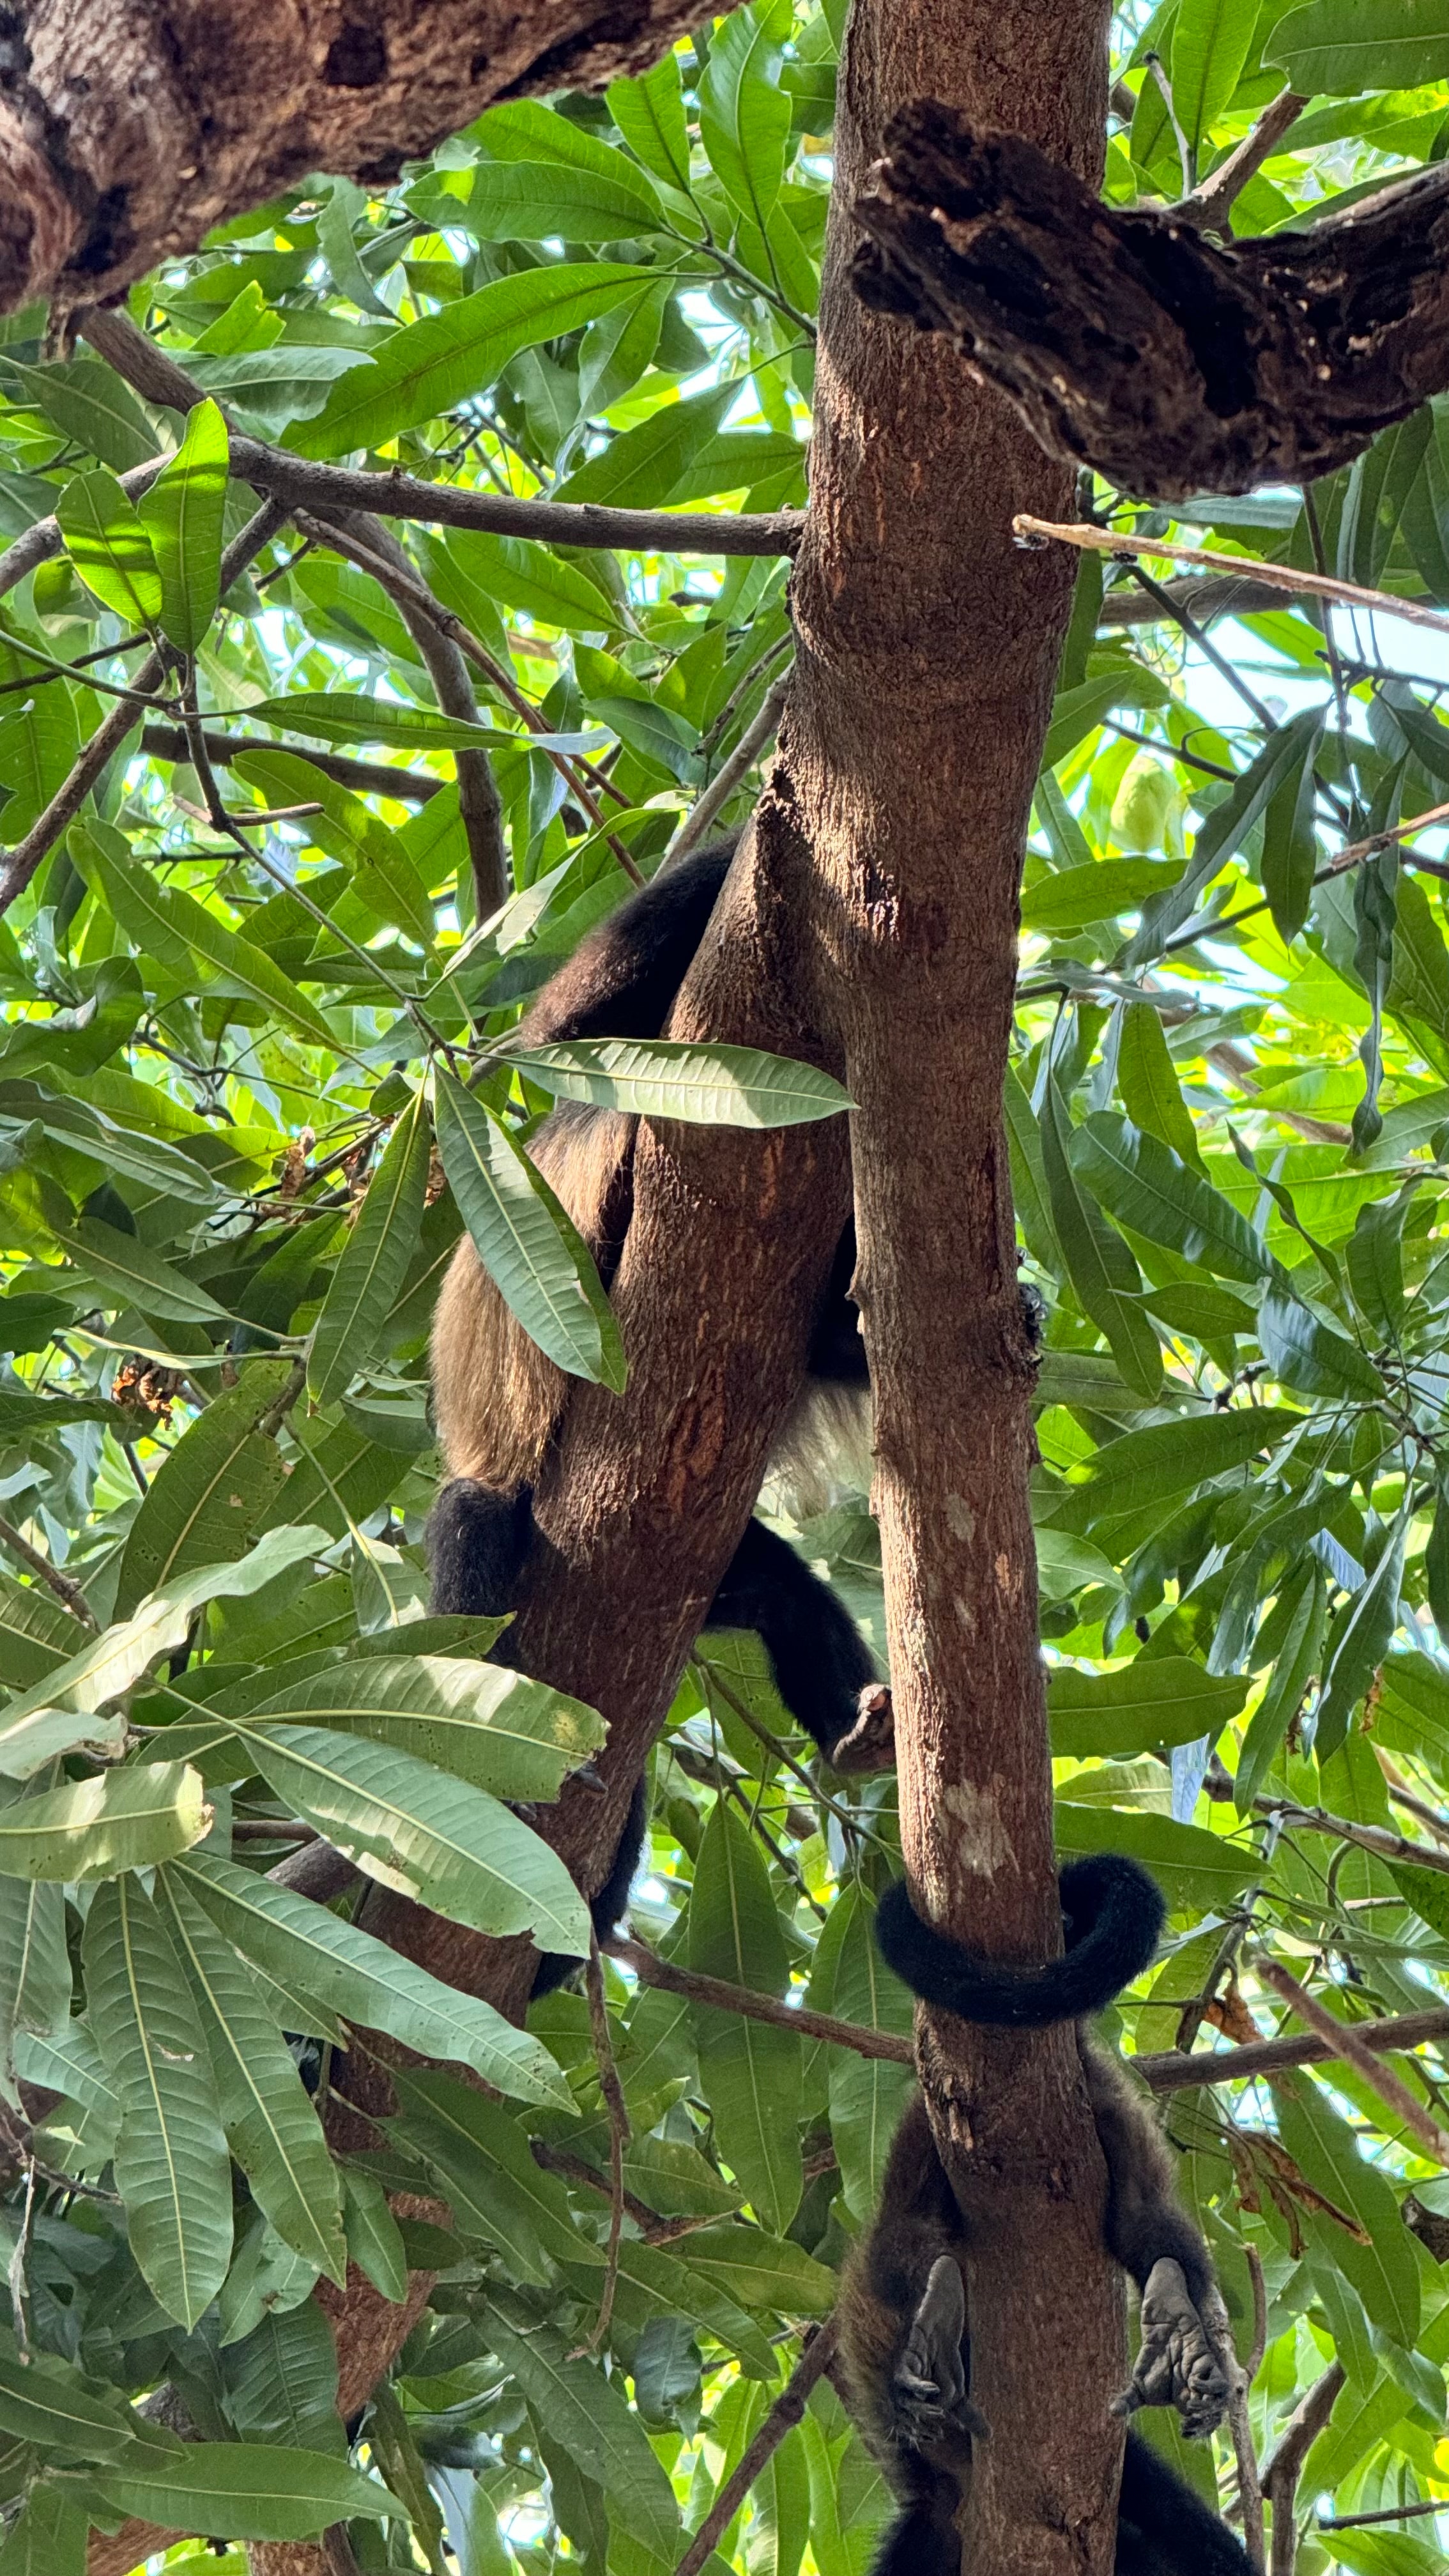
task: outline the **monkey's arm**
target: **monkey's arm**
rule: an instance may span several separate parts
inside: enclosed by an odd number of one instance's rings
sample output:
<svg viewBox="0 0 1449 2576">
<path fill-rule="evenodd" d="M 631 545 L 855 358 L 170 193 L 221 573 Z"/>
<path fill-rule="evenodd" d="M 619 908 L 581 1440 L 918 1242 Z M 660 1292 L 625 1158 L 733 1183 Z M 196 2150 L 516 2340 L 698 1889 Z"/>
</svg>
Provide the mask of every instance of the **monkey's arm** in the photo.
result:
<svg viewBox="0 0 1449 2576">
<path fill-rule="evenodd" d="M 1131 2384 L 1119 2405 L 1127 2414 L 1144 2404 L 1176 2405 L 1189 2438 L 1209 2433 L 1221 2419 L 1229 2392 L 1204 2321 L 1203 2307 L 1217 2287 L 1203 2235 L 1179 2203 L 1170 2152 L 1151 2114 L 1115 2061 L 1083 2036 L 1081 2054 L 1090 2099 L 1107 2166 L 1108 2196 L 1105 2233 L 1108 2250 L 1142 2290 L 1141 2345 Z"/>
</svg>

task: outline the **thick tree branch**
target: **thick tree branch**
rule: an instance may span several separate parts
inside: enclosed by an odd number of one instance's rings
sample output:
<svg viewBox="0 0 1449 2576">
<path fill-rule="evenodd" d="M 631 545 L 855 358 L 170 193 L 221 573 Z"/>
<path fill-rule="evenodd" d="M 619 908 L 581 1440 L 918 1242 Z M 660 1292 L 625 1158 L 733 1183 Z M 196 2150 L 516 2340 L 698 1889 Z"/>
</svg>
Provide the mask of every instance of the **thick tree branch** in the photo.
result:
<svg viewBox="0 0 1449 2576">
<path fill-rule="evenodd" d="M 1342 2053 L 1337 2045 L 1340 2030 L 1350 2026 L 1352 2038 L 1364 2049 L 1377 2053 L 1405 2051 L 1425 2043 L 1449 2039 L 1449 2008 L 1437 2007 L 1418 2013 L 1347 2026 L 1336 2024 L 1332 2044 L 1324 2034 L 1296 2034 L 1195 2054 L 1178 2050 L 1138 2055 L 1130 2061 L 1133 2071 L 1155 2092 L 1173 2092 L 1210 2084 L 1251 2080 L 1290 2068 L 1327 2061 Z"/>
<path fill-rule="evenodd" d="M 856 200 L 855 217 L 868 237 L 854 263 L 856 289 L 870 305 L 947 336 L 977 374 L 1006 392 L 1050 455 L 1094 467 L 1121 489 L 1168 500 L 1199 491 L 1243 492 L 1264 481 L 1304 482 L 1347 462 L 1449 380 L 1449 173 L 1436 168 L 1303 229 L 1220 245 L 1198 230 L 1214 182 L 1179 209 L 1108 208 L 1081 177 L 1019 134 L 999 133 L 927 97 L 907 106 L 888 129 L 885 154 Z"/>
<path fill-rule="evenodd" d="M 1098 622 L 1102 628 L 1134 628 L 1162 623 L 1167 610 L 1183 609 L 1202 627 L 1224 616 L 1247 616 L 1280 609 L 1289 604 L 1278 586 L 1254 578 L 1252 569 L 1239 576 L 1212 575 L 1162 584 L 1161 602 L 1125 584 L 1111 588 L 1104 596 Z"/>
<path fill-rule="evenodd" d="M 684 0 L 468 0 L 335 0 L 301 11 L 292 0 L 130 0 L 32 0 L 8 40 L 0 83 L 0 311 L 47 296 L 64 306 L 118 293 L 164 258 L 193 251 L 219 221 L 260 205 L 316 170 L 384 182 L 500 97 L 594 84 L 650 66 L 695 20 Z"/>
</svg>

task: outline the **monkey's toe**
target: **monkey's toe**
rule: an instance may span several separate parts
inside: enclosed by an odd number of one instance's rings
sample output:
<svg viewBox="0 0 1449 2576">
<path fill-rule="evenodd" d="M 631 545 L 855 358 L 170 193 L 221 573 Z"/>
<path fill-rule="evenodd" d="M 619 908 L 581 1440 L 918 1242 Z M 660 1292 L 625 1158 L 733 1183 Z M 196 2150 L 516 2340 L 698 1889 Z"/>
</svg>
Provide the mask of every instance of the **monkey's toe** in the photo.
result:
<svg viewBox="0 0 1449 2576">
<path fill-rule="evenodd" d="M 848 1773 L 872 1773 L 892 1768 L 895 1757 L 892 1695 L 888 1686 L 874 1682 L 861 1691 L 855 1722 L 838 1740 L 829 1758 L 835 1770 Z"/>
<path fill-rule="evenodd" d="M 1129 2413 L 1142 2405 L 1175 2405 L 1187 2437 L 1197 2439 L 1211 2432 L 1223 2418 L 1228 2396 L 1228 2386 L 1202 2320 L 1189 2294 L 1181 2266 L 1166 2257 L 1154 2266 L 1143 2295 L 1141 2314 L 1142 2341 L 1130 2387 L 1118 2402 L 1116 2412 Z"/>
</svg>

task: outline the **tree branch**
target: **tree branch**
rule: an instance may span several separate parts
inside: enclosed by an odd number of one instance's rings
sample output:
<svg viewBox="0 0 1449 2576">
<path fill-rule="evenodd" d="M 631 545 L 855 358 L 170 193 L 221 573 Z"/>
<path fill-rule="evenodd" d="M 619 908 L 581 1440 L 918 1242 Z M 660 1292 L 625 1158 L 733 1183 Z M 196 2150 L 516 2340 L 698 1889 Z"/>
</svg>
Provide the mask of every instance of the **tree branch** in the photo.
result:
<svg viewBox="0 0 1449 2576">
<path fill-rule="evenodd" d="M 1332 2041 L 1320 2033 L 1286 2036 L 1194 2054 L 1176 2050 L 1138 2055 L 1129 2061 L 1132 2069 L 1154 2092 L 1168 2093 L 1205 2085 L 1252 2080 L 1290 2068 L 1327 2061 L 1343 2053 L 1337 2044 L 1346 2027 L 1361 2047 L 1376 2054 L 1409 2050 L 1426 2042 L 1449 2039 L 1449 2007 L 1436 2007 L 1411 2015 L 1391 2017 L 1352 2026 L 1335 2023 Z"/>
<path fill-rule="evenodd" d="M 1449 2165 L 1449 2136 L 1391 2068 L 1378 2064 L 1376 2055 L 1352 2026 L 1343 2025 L 1278 1962 L 1260 1952 L 1252 1961 L 1257 1973 L 1342 2060 L 1353 2066 L 1365 2082 L 1431 2158 L 1441 2165 Z"/>
<path fill-rule="evenodd" d="M 98 1625 L 80 1586 L 33 1546 L 8 1519 L 0 1516 L 0 1543 L 61 1601 L 83 1627 L 94 1632 Z"/>
<path fill-rule="evenodd" d="M 1019 512 L 1012 523 L 1017 536 L 1027 542 L 1052 540 L 1128 561 L 1139 553 L 1195 564 L 1242 577 L 1241 561 L 1221 552 L 1131 531 L 1109 531 L 1084 523 L 1054 523 Z M 1420 602 L 1298 567 L 1253 559 L 1250 579 L 1262 588 L 1343 603 L 1442 632 L 1449 632 L 1449 613 L 1429 608 Z"/>
<path fill-rule="evenodd" d="M 700 1972 L 682 1968 L 635 1941 L 620 1937 L 605 1943 L 606 1954 L 634 1973 L 641 1983 L 674 1993 L 696 2004 L 721 2009 L 843 2047 L 864 2058 L 909 2065 L 915 2062 L 911 2041 L 802 2007 L 798 2008 Z"/>
<path fill-rule="evenodd" d="M 419 805 L 425 804 L 443 788 L 444 780 L 413 771 L 309 748 L 294 751 L 294 756 L 307 760 L 320 774 L 360 793 L 384 796 Z M 142 729 L 141 748 L 148 756 L 170 762 L 190 764 L 191 752 L 185 732 L 179 727 L 150 723 Z M 275 752 L 275 743 L 262 737 L 228 736 L 207 731 L 202 738 L 207 756 L 214 765 L 229 765 L 247 751 Z"/>
<path fill-rule="evenodd" d="M 1296 2549 L 1295 2499 L 1299 2478 L 1310 2449 L 1327 2424 L 1347 2376 L 1341 2363 L 1335 2361 L 1302 2399 L 1290 2419 L 1264 2470 L 1263 2491 L 1272 2511 L 1272 2536 L 1270 2576 L 1294 2576 Z"/>
<path fill-rule="evenodd" d="M 790 678 L 788 671 L 769 688 L 758 712 L 674 836 L 666 852 L 663 864 L 674 864 L 702 843 L 712 824 L 747 775 L 766 745 L 774 739 L 789 694 Z"/>
<path fill-rule="evenodd" d="M 1107 207 L 1077 174 L 1020 134 L 996 132 L 935 101 L 918 99 L 895 118 L 853 211 L 868 240 L 857 250 L 852 281 L 866 304 L 948 337 L 976 374 L 1007 394 L 1049 455 L 1097 469 L 1119 488 L 1167 500 L 1203 490 L 1243 492 L 1265 481 L 1305 482 L 1348 462 L 1449 380 L 1449 173 L 1436 168 L 1307 227 L 1220 246 L 1199 231 L 1204 197 L 1220 216 L 1235 184 L 1224 169 L 1183 205 L 1158 211 Z"/>
<path fill-rule="evenodd" d="M 1124 583 L 1109 589 L 1104 596 L 1098 618 L 1099 628 L 1140 628 L 1162 622 L 1170 605 L 1174 618 L 1180 607 L 1202 627 L 1222 617 L 1250 616 L 1282 608 L 1286 604 L 1281 587 L 1270 581 L 1257 579 L 1255 566 L 1241 575 L 1190 577 L 1161 585 L 1160 599 L 1148 597 Z"/>
<path fill-rule="evenodd" d="M 788 2382 L 760 2426 L 677 2565 L 674 2576 L 699 2576 L 760 2474 L 789 2431 L 800 2422 L 811 2389 L 826 2374 L 835 2358 L 838 2330 L 833 2316 L 815 2331 Z"/>
<path fill-rule="evenodd" d="M 1278 147 L 1307 104 L 1306 98 L 1286 89 L 1267 106 L 1250 132 L 1204 181 L 1171 209 L 1175 219 L 1190 223 L 1202 230 L 1226 230 L 1230 210 L 1237 196 Z"/>
</svg>

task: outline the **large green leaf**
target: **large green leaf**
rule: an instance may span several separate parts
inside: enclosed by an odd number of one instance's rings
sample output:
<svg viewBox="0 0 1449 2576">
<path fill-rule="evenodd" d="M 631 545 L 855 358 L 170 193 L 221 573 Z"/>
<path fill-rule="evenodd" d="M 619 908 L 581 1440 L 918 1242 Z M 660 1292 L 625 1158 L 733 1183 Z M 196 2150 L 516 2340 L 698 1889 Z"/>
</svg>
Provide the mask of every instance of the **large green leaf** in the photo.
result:
<svg viewBox="0 0 1449 2576">
<path fill-rule="evenodd" d="M 1180 0 L 1172 29 L 1171 76 L 1174 108 L 1192 151 L 1197 152 L 1233 95 L 1251 47 L 1259 13 L 1259 0 Z"/>
<path fill-rule="evenodd" d="M 482 2079 L 507 2095 L 568 2109 L 572 2100 L 542 2042 L 511 2026 L 489 2003 L 451 1988 L 359 1927 L 289 1889 L 201 1849 L 178 1867 L 175 1874 L 243 1955 L 280 1984 L 310 1993 L 360 2027 L 380 2029 L 417 2054 L 467 2065 Z"/>
<path fill-rule="evenodd" d="M 180 1960 L 158 1912 L 135 1879 L 124 1876 L 98 1890 L 87 1918 L 84 1951 L 90 2023 L 121 2104 L 121 2126 L 115 2152 L 116 2183 L 125 2203 L 131 2250 L 157 2301 L 188 2328 L 195 2326 L 224 2280 L 232 2250 L 231 2170 L 208 2049 Z"/>
<path fill-rule="evenodd" d="M 639 171 L 618 154 L 619 175 L 588 169 L 571 169 L 555 163 L 518 161 L 478 164 L 461 218 L 469 231 L 482 241 L 541 240 L 560 237 L 571 243 L 605 243 L 664 228 L 665 219 L 657 196 Z"/>
<path fill-rule="evenodd" d="M 502 1799 L 553 1801 L 565 1777 L 601 1748 L 607 1734 L 603 1721 L 583 1704 L 509 1669 L 460 1657 L 398 1655 L 340 1664 L 279 1689 L 280 1674 L 264 1672 L 213 1704 L 224 1718 L 234 1708 L 257 1726 L 280 1724 L 334 1725 L 379 1742 L 394 1744 Z"/>
<path fill-rule="evenodd" d="M 829 1075 L 809 1065 L 752 1049 L 657 1040 L 646 1042 L 603 1040 L 565 1043 L 509 1053 L 507 1060 L 553 1096 L 590 1102 L 654 1118 L 771 1129 L 834 1115 L 852 1107 L 849 1094 Z"/>
<path fill-rule="evenodd" d="M 1074 1291 L 1083 1309 L 1105 1334 L 1121 1374 L 1138 1393 L 1151 1401 L 1162 1382 L 1162 1358 L 1157 1338 L 1138 1301 L 1142 1281 L 1131 1252 L 1080 1185 L 1069 1117 L 1055 1080 L 1048 1081 L 1040 1123 L 1043 1163 L 1052 1218 Z"/>
<path fill-rule="evenodd" d="M 830 2049 L 826 2057 L 831 2133 L 838 2155 L 845 2203 L 860 2226 L 867 2226 L 880 2199 L 886 2161 L 897 2124 L 915 2084 L 910 2067 L 859 2057 L 844 2049 Z M 848 1891 L 837 1902 L 849 1912 L 836 1953 L 830 2010 L 849 2022 L 908 2039 L 912 2034 L 914 2006 L 910 1992 L 886 1966 L 874 1937 L 874 1907 L 864 1892 Z"/>
<path fill-rule="evenodd" d="M 228 2146 L 248 2178 L 253 2197 L 276 2231 L 299 2255 L 342 2286 L 347 2275 L 338 2178 L 315 2112 L 288 2050 L 245 1964 L 181 1882 L 162 1870 L 157 1878 L 157 1896 L 187 1977 L 208 2044 Z"/>
<path fill-rule="evenodd" d="M 424 1208 L 431 1148 L 421 1091 L 396 1124 L 331 1282 L 313 1333 L 308 1362 L 308 1391 L 314 1403 L 323 1404 L 340 1394 L 368 1364 L 417 1247 Z"/>
<path fill-rule="evenodd" d="M 1375 2324 L 1398 2341 L 1412 2348 L 1420 2323 L 1420 2285 L 1417 2251 L 1401 2219 L 1395 2195 L 1384 2173 L 1361 2156 L 1352 2129 L 1333 2108 L 1316 2079 L 1303 2074 L 1274 2089 L 1280 2138 L 1311 2184 L 1363 2229 L 1367 2242 L 1360 2242 L 1341 2227 L 1329 2226 L 1333 2261 L 1357 2290 Z"/>
<path fill-rule="evenodd" d="M 1286 72 L 1289 86 L 1305 95 L 1350 96 L 1364 91 L 1409 90 L 1444 77 L 1449 58 L 1449 10 L 1442 0 L 1309 0 L 1309 5 L 1289 10 L 1271 29 L 1264 48 L 1265 59 Z"/>
<path fill-rule="evenodd" d="M 574 2225 L 563 2184 L 535 2162 L 523 2126 L 474 2088 L 436 2070 L 405 2073 L 399 2080 L 402 2109 L 397 2131 L 441 2174 L 459 2229 L 501 2247 L 517 2270 L 516 2276 L 543 2286 L 549 2277 L 546 2259 L 597 2266 L 603 2263 L 602 2251 Z"/>
<path fill-rule="evenodd" d="M 296 751 L 251 749 L 232 762 L 233 773 L 258 789 L 269 805 L 317 804 L 321 810 L 305 817 L 305 829 L 316 846 L 348 869 L 348 897 L 334 909 L 345 921 L 346 901 L 353 898 L 377 921 L 394 925 L 427 948 L 433 943 L 435 924 L 427 893 L 401 834 L 389 827 L 347 786 L 322 774 L 311 760 Z"/>
<path fill-rule="evenodd" d="M 106 467 L 96 467 L 65 485 L 55 509 L 71 561 L 99 602 L 131 627 L 150 627 L 160 618 L 163 587 L 149 533 L 115 476 Z"/>
<path fill-rule="evenodd" d="M 79 2370 L 50 2354 L 32 2353 L 23 2362 L 0 2350 L 0 2430 L 61 2459 L 102 2462 L 118 2458 L 134 2444 L 139 2428 L 119 2393 L 85 2377 Z"/>
<path fill-rule="evenodd" d="M 440 1067 L 435 1075 L 438 1146 L 445 1170 L 481 1261 L 526 1332 L 562 1369 L 621 1391 L 627 1377 L 622 1342 L 590 1252 L 553 1192 L 501 1119 Z"/>
<path fill-rule="evenodd" d="M 260 1422 L 288 1385 L 289 1369 L 285 1362 L 264 1360 L 251 1362 L 234 1386 L 217 1395 L 189 1426 L 156 1473 L 129 1532 L 122 1560 L 117 1606 L 122 1615 L 193 1568 L 245 1558 L 269 1504 L 282 1488 L 286 1468 L 275 1440 L 258 1429 Z"/>
<path fill-rule="evenodd" d="M 1282 1269 L 1260 1235 L 1231 1202 L 1164 1140 L 1107 1111 L 1092 1114 L 1071 1137 L 1072 1162 L 1090 1189 L 1123 1225 L 1221 1276 L 1250 1282 L 1282 1278 Z"/>
<path fill-rule="evenodd" d="M 335 384 L 320 415 L 292 432 L 287 443 L 304 456 L 329 459 L 363 446 L 375 447 L 468 397 L 485 392 L 518 352 L 568 334 L 608 309 L 638 287 L 638 271 L 630 266 L 599 261 L 574 265 L 545 265 L 500 278 L 442 310 L 399 330 L 368 366 L 355 368 Z"/>
<path fill-rule="evenodd" d="M 234 1728 L 260 1772 L 291 1812 L 299 1814 L 373 1878 L 471 1928 L 499 1936 L 531 1929 L 543 1949 L 580 1957 L 588 1950 L 588 1913 L 558 1855 L 497 1799 L 395 1747 L 310 1727 L 254 1728 L 237 1721 Z"/>
<path fill-rule="evenodd" d="M 139 949 L 183 970 L 200 968 L 219 990 L 256 1004 L 313 1044 L 332 1049 L 336 1042 L 324 1019 L 266 953 L 179 886 L 167 884 L 133 859 L 123 837 L 106 826 L 91 824 L 72 835 L 72 843 L 111 910 Z"/>
<path fill-rule="evenodd" d="M 1179 1656 L 1143 1657 L 1117 1670 L 1098 1674 L 1059 1665 L 1051 1669 L 1048 1704 L 1053 1753 L 1059 1756 L 1122 1758 L 1204 1738 L 1215 1742 L 1229 1720 L 1239 1712 L 1247 1695 L 1247 1685 L 1233 1677 L 1211 1677 L 1203 1667 Z"/>
<path fill-rule="evenodd" d="M 169 640 L 185 653 L 194 654 L 206 635 L 217 607 L 229 457 L 227 426 L 214 401 L 199 402 L 190 414 L 183 443 L 142 500 L 139 515 L 150 536 L 160 582 L 159 620 Z"/>
<path fill-rule="evenodd" d="M 778 12 L 768 0 L 755 0 L 755 5 L 735 10 L 715 31 L 703 80 L 700 84 L 700 134 L 712 168 L 738 212 L 763 230 L 781 190 L 791 102 L 779 84 Z"/>
<path fill-rule="evenodd" d="M 216 2538 L 281 2542 L 307 2538 L 349 2518 L 405 2518 L 405 2509 L 382 2484 L 342 2462 L 311 2451 L 249 2443 L 188 2443 L 163 2451 L 149 2447 L 126 2467 L 110 2467 L 89 2479 L 66 2481 L 67 2490 L 95 2499 L 114 2518 L 136 2518 L 169 2527 L 204 2532 Z"/>
<path fill-rule="evenodd" d="M 208 1831 L 211 1820 L 200 1775 L 186 1763 L 136 1764 L 19 1799 L 0 1808 L 0 1875 L 35 1880 L 80 1881 L 153 1865 L 188 1849 Z"/>
<path fill-rule="evenodd" d="M 701 2081 L 723 2152 L 765 2224 L 783 2233 L 798 2206 L 803 2179 L 799 2139 L 802 2071 L 800 2041 L 790 2031 L 708 2007 L 694 2008 Z M 767 1872 L 756 1843 L 722 1799 L 716 1802 L 696 1859 L 689 1913 L 689 1963 L 693 1970 L 779 1997 L 786 1986 L 787 1956 Z"/>
<path fill-rule="evenodd" d="M 656 2558 L 671 2564 L 679 2545 L 679 2512 L 668 2478 L 651 2449 L 642 2422 L 627 2406 L 618 2384 L 595 2365 L 568 2356 L 565 2341 L 550 2328 L 519 2315 L 515 2322 L 498 2299 L 489 2306 L 488 2331 L 494 2350 L 534 2410 L 575 2464 L 604 2488 L 624 2530 Z"/>
</svg>

